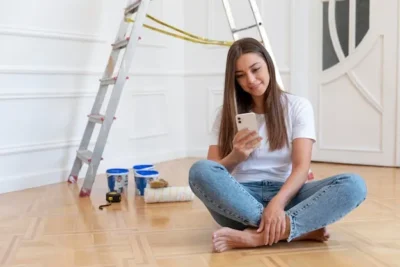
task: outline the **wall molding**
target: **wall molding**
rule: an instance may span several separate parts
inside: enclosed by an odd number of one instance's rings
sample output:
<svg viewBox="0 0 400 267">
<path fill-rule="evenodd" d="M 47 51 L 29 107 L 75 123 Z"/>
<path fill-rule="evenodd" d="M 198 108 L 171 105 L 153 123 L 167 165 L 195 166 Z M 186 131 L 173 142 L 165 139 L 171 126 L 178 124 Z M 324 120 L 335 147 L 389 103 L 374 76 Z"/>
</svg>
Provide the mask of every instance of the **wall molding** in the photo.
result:
<svg viewBox="0 0 400 267">
<path fill-rule="evenodd" d="M 30 28 L 26 27 L 22 28 L 16 26 L 4 25 L 0 25 L 0 35 L 8 35 L 22 37 L 29 37 L 49 39 L 62 40 L 74 41 L 96 43 L 106 43 L 107 40 L 98 35 L 79 33 L 74 32 L 54 31 L 46 29 L 38 28 Z"/>
<path fill-rule="evenodd" d="M 1 155 L 5 155 L 7 156 L 13 154 L 17 154 L 31 152 L 37 152 L 50 150 L 54 150 L 63 148 L 78 147 L 80 143 L 81 139 L 71 139 L 73 140 L 55 141 L 45 142 L 25 144 L 16 145 L 10 146 L 6 146 L 0 147 L 0 157 Z M 95 144 L 95 141 L 92 141 L 88 144 L 91 145 Z"/>
<path fill-rule="evenodd" d="M 212 76 L 224 76 L 225 74 L 225 72 L 223 71 L 186 71 L 184 74 L 185 77 L 195 77 Z"/>
<path fill-rule="evenodd" d="M 48 171 L 35 172 L 14 176 L 8 176 L 0 178 L 0 194 L 10 192 L 14 192 L 26 189 L 30 189 L 46 185 L 60 183 L 65 183 L 65 186 L 71 187 L 76 187 L 76 184 L 68 185 L 66 182 L 72 168 L 67 164 L 64 168 L 52 169 L 46 170 Z M 187 158 L 187 151 L 185 150 L 175 149 L 177 150 L 170 150 L 144 153 L 140 153 L 137 157 L 129 156 L 124 156 L 113 158 L 107 163 L 101 163 L 98 170 L 97 175 L 100 175 L 104 174 L 109 166 L 124 166 L 128 168 L 137 162 L 150 162 L 154 164 L 180 158 Z M 79 179 L 83 179 L 85 176 L 87 168 L 87 164 L 84 164 L 79 174 Z M 96 179 L 101 179 L 97 176 Z"/>
<path fill-rule="evenodd" d="M 338 151 L 356 152 L 362 152 L 375 153 L 379 153 L 379 154 L 383 152 L 381 149 L 367 149 L 351 147 L 333 147 L 321 145 L 319 147 L 320 150 Z"/>
<path fill-rule="evenodd" d="M 143 135 L 131 136 L 130 135 L 129 140 L 140 140 L 153 138 L 165 136 L 168 136 L 169 132 L 167 131 L 159 131 L 161 132 L 156 132 L 149 134 Z"/>
<path fill-rule="evenodd" d="M 167 95 L 167 90 L 161 90 L 163 89 L 156 90 L 152 89 L 148 90 L 144 90 L 143 89 L 139 90 L 136 90 L 132 92 L 132 96 L 141 96 L 146 95 L 144 96 L 155 95 L 162 95 L 166 97 Z"/>
<path fill-rule="evenodd" d="M 144 41 L 140 41 L 142 42 L 138 42 L 137 46 L 139 47 L 148 48 L 152 48 L 165 49 L 170 48 L 167 45 L 163 44 L 164 45 L 158 44 L 156 44 Z M 145 38 L 143 37 L 142 37 L 143 39 Z"/>
<path fill-rule="evenodd" d="M 218 70 L 210 71 L 206 71 L 200 70 L 202 71 L 188 71 L 184 72 L 184 76 L 187 77 L 194 77 L 211 76 L 223 76 L 225 75 L 225 71 Z M 279 70 L 282 75 L 290 75 L 291 73 L 291 71 L 289 67 L 284 67 L 286 68 L 282 68 Z"/>
<path fill-rule="evenodd" d="M 53 66 L 47 66 L 41 67 L 25 65 L 23 66 L 16 66 L 0 65 L 0 74 L 8 74 L 27 75 L 31 74 L 36 75 L 101 75 L 104 71 L 87 69 L 69 68 Z"/>
<path fill-rule="evenodd" d="M 164 98 L 166 106 L 168 107 L 168 95 L 166 90 L 156 90 L 152 89 L 154 90 L 147 90 L 149 91 L 143 90 L 138 90 L 133 92 L 132 95 L 133 97 L 142 96 L 161 96 Z M 131 135 L 129 136 L 129 140 L 137 140 L 146 139 L 164 136 L 167 136 L 169 133 L 168 129 L 163 129 L 160 131 L 156 131 L 149 134 L 135 135 Z"/>
<path fill-rule="evenodd" d="M 26 174 L 15 176 L 8 176 L 0 178 L 0 194 L 11 192 L 14 192 L 22 190 L 35 188 L 41 186 L 58 183 L 64 182 L 68 181 L 67 180 L 70 169 L 64 169 L 58 168 L 60 169 L 51 169 L 47 171 L 43 172 L 38 172 Z"/>
<path fill-rule="evenodd" d="M 223 94 L 224 91 L 223 88 L 215 87 L 210 87 L 207 89 L 208 99 L 208 108 L 207 127 L 208 133 L 211 134 L 212 130 L 212 126 L 214 122 L 216 113 L 215 114 L 216 110 L 213 110 L 214 106 L 215 97 Z"/>
<path fill-rule="evenodd" d="M 69 68 L 52 67 L 50 66 L 45 67 L 25 66 L 5 66 L 0 65 L 0 74 L 30 75 L 78 75 L 97 76 L 101 77 L 103 75 L 103 71 L 101 70 Z M 195 71 L 173 70 L 164 71 L 156 70 L 142 70 L 140 71 L 132 71 L 127 74 L 132 76 L 155 77 L 155 76 L 166 77 L 170 76 L 175 77 L 191 77 L 214 76 L 224 76 L 226 71 L 220 70 L 205 70 Z M 288 75 L 292 73 L 289 67 L 284 67 L 279 70 L 282 75 Z"/>
<path fill-rule="evenodd" d="M 30 92 L 25 93 L 23 92 L 13 93 L 9 92 L 11 93 L 0 93 L 0 101 L 3 100 L 10 100 L 31 99 L 46 99 L 79 98 L 91 98 L 96 96 L 98 92 L 46 92 L 28 93 Z"/>
<path fill-rule="evenodd" d="M 78 75 L 97 76 L 101 77 L 103 74 L 103 69 L 88 69 L 70 68 L 49 66 L 39 67 L 26 65 L 24 66 L 16 66 L 0 65 L 0 74 L 31 75 L 29 74 L 38 75 Z M 142 70 L 140 71 L 133 71 L 129 72 L 129 75 L 136 76 L 179 76 L 177 77 L 185 76 L 185 70 L 170 70 L 166 71 L 158 70 Z M 116 68 L 115 72 L 119 71 Z"/>
</svg>

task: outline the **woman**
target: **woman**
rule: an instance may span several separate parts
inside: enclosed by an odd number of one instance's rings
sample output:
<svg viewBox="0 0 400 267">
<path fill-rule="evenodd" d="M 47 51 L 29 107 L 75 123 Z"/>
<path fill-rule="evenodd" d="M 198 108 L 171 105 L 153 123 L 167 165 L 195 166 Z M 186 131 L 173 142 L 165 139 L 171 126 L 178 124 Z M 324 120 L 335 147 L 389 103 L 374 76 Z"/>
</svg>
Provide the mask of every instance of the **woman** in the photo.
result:
<svg viewBox="0 0 400 267">
<path fill-rule="evenodd" d="M 310 165 L 313 144 L 316 140 L 313 109 L 309 101 L 304 98 L 285 93 L 278 85 L 276 81 L 274 65 L 268 52 L 258 41 L 251 38 L 245 38 L 237 41 L 230 47 L 227 58 L 223 106 L 214 123 L 212 143 L 210 145 L 207 159 L 196 162 L 191 168 L 189 174 L 189 185 L 198 198 L 203 202 L 217 223 L 224 227 L 213 233 L 213 244 L 215 251 L 220 252 L 235 248 L 255 247 L 274 244 L 281 240 L 309 240 L 326 241 L 329 237 L 325 227 L 341 218 L 357 207 L 365 200 L 367 191 L 365 183 L 361 177 L 355 174 L 341 174 L 321 180 L 306 183 Z M 259 123 L 259 132 L 251 132 L 247 129 L 238 132 L 235 123 L 235 115 L 234 94 L 236 94 L 238 113 L 255 112 Z"/>
</svg>

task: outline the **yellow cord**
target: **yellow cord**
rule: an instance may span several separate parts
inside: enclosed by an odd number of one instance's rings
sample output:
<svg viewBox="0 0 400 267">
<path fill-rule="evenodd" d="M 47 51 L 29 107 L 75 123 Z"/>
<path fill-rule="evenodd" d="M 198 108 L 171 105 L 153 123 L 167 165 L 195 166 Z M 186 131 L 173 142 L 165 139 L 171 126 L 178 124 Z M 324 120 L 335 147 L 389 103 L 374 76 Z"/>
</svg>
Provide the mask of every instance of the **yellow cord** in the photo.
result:
<svg viewBox="0 0 400 267">
<path fill-rule="evenodd" d="M 166 31 L 143 23 L 143 27 L 174 37 L 188 41 L 196 43 L 214 45 L 227 46 L 231 46 L 233 42 L 229 41 L 225 41 L 213 40 L 206 38 L 194 35 L 190 33 L 170 25 L 149 15 L 146 15 L 148 18 L 162 25 L 188 36 L 184 36 Z M 127 22 L 134 22 L 134 20 L 130 18 L 125 18 L 126 23 Z"/>
</svg>

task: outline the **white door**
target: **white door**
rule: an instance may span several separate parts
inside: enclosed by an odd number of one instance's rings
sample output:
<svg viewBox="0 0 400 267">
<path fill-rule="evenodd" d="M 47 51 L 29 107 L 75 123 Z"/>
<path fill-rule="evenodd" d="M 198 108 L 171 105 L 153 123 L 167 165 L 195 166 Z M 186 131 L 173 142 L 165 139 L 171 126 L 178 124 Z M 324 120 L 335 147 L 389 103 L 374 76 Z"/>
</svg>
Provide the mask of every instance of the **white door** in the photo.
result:
<svg viewBox="0 0 400 267">
<path fill-rule="evenodd" d="M 309 79 L 310 83 L 310 90 L 309 95 L 315 109 L 315 113 L 318 141 L 314 147 L 313 160 L 318 161 L 359 164 L 394 166 L 396 159 L 396 113 L 397 67 L 398 0 L 316 0 L 311 2 L 313 7 L 310 37 L 310 60 L 311 70 Z"/>
</svg>

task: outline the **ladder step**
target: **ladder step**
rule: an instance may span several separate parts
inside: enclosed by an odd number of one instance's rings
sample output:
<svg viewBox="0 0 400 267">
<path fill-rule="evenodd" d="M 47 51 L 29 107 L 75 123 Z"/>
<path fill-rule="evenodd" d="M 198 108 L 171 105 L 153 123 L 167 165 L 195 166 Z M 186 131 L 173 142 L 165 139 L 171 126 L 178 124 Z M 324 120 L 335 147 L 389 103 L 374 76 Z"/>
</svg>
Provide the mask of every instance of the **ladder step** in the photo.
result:
<svg viewBox="0 0 400 267">
<path fill-rule="evenodd" d="M 105 116 L 100 114 L 97 115 L 93 114 L 89 114 L 91 115 L 88 115 L 89 121 L 97 123 L 102 124 L 105 118 Z"/>
<path fill-rule="evenodd" d="M 100 79 L 101 86 L 115 84 L 117 79 L 117 76 L 114 77 L 105 79 Z M 126 79 L 129 79 L 129 76 L 127 76 Z"/>
<path fill-rule="evenodd" d="M 90 121 L 101 124 L 103 123 L 105 119 L 105 115 L 99 114 L 90 114 L 89 116 L 88 114 L 89 121 Z M 117 117 L 114 117 L 114 121 L 116 118 Z"/>
<path fill-rule="evenodd" d="M 87 164 L 89 164 L 91 161 L 92 156 L 92 152 L 88 150 L 83 150 L 81 151 L 77 151 L 77 157 Z"/>
<path fill-rule="evenodd" d="M 136 2 L 129 5 L 129 6 L 125 8 L 125 16 L 129 14 L 133 14 L 133 13 L 137 12 L 139 6 L 141 2 L 141 0 L 136 0 L 138 1 L 134 1 Z"/>
<path fill-rule="evenodd" d="M 232 33 L 234 33 L 250 29 L 255 27 L 263 25 L 260 23 L 256 23 L 256 24 L 241 28 L 235 29 L 232 30 Z"/>
<path fill-rule="evenodd" d="M 92 151 L 86 150 L 81 150 L 79 151 L 78 149 L 77 153 L 77 157 L 87 164 L 90 164 L 92 159 Z M 104 159 L 102 158 L 101 158 L 102 160 Z"/>
<path fill-rule="evenodd" d="M 101 86 L 105 85 L 109 85 L 114 84 L 116 83 L 117 77 L 111 77 L 113 78 L 104 79 L 100 79 Z"/>
<path fill-rule="evenodd" d="M 130 37 L 126 37 L 126 39 L 115 43 L 113 44 L 112 45 L 114 50 L 121 49 L 125 48 L 127 45 L 129 41 Z"/>
</svg>

